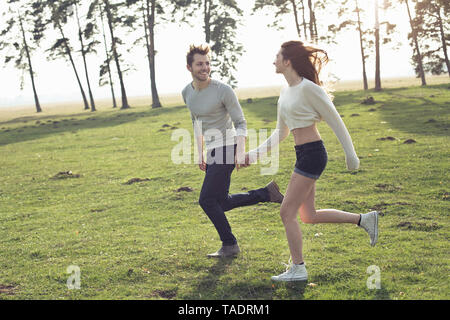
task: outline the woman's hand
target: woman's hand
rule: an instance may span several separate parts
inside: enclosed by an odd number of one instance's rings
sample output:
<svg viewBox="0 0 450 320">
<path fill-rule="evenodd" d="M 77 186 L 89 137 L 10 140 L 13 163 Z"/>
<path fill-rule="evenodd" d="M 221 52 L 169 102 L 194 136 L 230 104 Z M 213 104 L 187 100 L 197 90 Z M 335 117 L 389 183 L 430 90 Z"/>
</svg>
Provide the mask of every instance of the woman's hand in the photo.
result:
<svg viewBox="0 0 450 320">
<path fill-rule="evenodd" d="M 250 166 L 251 164 L 255 163 L 257 159 L 257 155 L 254 153 L 247 152 L 245 155 L 245 162 L 246 166 Z"/>
<path fill-rule="evenodd" d="M 241 168 L 247 167 L 246 161 L 245 154 L 238 152 L 237 151 L 235 158 L 235 165 L 237 170 L 239 170 Z"/>
</svg>

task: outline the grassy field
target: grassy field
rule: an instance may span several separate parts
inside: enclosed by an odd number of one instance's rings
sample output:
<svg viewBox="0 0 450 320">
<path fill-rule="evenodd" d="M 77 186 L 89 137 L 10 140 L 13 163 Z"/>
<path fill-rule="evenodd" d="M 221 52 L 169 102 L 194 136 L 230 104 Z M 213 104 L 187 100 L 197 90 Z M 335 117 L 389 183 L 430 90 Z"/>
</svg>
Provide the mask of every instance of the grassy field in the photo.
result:
<svg viewBox="0 0 450 320">
<path fill-rule="evenodd" d="M 0 121 L 0 299 L 449 299 L 449 161 L 450 83 L 426 87 L 392 88 L 381 92 L 343 91 L 335 93 L 335 103 L 348 128 L 361 161 L 361 169 L 352 173 L 346 170 L 343 150 L 330 128 L 323 122 L 318 126 L 329 153 L 329 163 L 317 186 L 316 208 L 332 208 L 361 213 L 376 209 L 382 212 L 379 241 L 374 248 L 370 247 L 367 234 L 357 227 L 349 225 L 301 225 L 304 237 L 304 255 L 309 275 L 308 283 L 294 286 L 271 283 L 270 276 L 283 272 L 290 255 L 279 215 L 279 205 L 268 203 L 233 210 L 226 213 L 243 252 L 237 259 L 219 260 L 206 259 L 206 254 L 215 251 L 220 245 L 217 233 L 197 203 L 203 175 L 196 165 L 175 165 L 171 160 L 171 150 L 178 143 L 170 138 L 176 128 L 185 128 L 192 132 L 188 110 L 182 105 L 153 110 L 146 107 L 135 107 L 129 110 L 102 110 L 96 113 L 85 112 L 15 116 Z M 280 168 L 275 176 L 260 175 L 260 166 L 256 165 L 233 173 L 230 193 L 261 187 L 273 178 L 285 190 L 294 164 L 293 138 L 289 136 L 280 147 Z M 276 97 L 241 101 L 250 129 L 275 128 Z M 69 290 L 67 267 L 77 265 L 81 270 L 80 289 Z M 379 266 L 381 289 L 369 289 L 366 283 L 371 274 L 367 272 L 368 266 Z M 377 101 L 372 105 L 360 104 L 369 94 Z M 193 192 L 177 191 L 180 187 L 191 187 Z"/>
</svg>

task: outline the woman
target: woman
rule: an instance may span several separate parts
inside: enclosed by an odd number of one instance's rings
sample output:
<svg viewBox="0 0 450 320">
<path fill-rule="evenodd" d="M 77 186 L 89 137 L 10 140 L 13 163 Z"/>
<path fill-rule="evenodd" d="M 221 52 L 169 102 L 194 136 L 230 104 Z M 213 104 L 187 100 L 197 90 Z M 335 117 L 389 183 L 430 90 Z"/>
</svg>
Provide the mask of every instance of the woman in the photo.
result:
<svg viewBox="0 0 450 320">
<path fill-rule="evenodd" d="M 303 223 L 351 223 L 359 226 L 368 232 L 372 247 L 376 243 L 378 235 L 378 212 L 374 211 L 366 214 L 356 214 L 333 209 L 315 210 L 315 188 L 316 182 L 325 168 L 327 161 L 327 153 L 315 124 L 322 119 L 333 129 L 345 152 L 347 168 L 355 171 L 359 166 L 359 160 L 354 149 L 351 138 L 343 122 L 330 99 L 320 84 L 318 75 L 323 64 L 329 60 L 325 51 L 305 45 L 299 41 L 290 41 L 283 44 L 277 55 L 274 63 L 277 73 L 283 74 L 288 84 L 281 92 L 278 102 L 277 127 L 273 134 L 262 144 L 256 149 L 249 151 L 246 155 L 247 166 L 288 136 L 290 130 L 294 137 L 297 160 L 283 201 L 281 205 L 280 213 L 285 229 L 291 255 L 292 263 L 285 272 L 271 279 L 275 281 L 292 281 L 307 280 L 307 273 L 302 254 L 302 235 L 297 216 L 298 212 Z"/>
</svg>

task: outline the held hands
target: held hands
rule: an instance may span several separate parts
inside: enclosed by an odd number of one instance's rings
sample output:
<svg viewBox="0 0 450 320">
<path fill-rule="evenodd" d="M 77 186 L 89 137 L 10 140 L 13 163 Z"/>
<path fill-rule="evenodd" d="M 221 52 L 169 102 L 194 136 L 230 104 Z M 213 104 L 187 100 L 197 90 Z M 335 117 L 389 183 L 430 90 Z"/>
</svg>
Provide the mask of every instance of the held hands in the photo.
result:
<svg viewBox="0 0 450 320">
<path fill-rule="evenodd" d="M 206 171 L 206 164 L 203 158 L 203 155 L 199 157 L 199 161 L 198 162 L 200 170 L 205 171 Z"/>
<path fill-rule="evenodd" d="M 242 167 L 244 168 L 249 166 L 256 161 L 255 156 L 248 152 L 242 157 L 244 157 L 243 162 L 241 158 L 240 161 L 241 159 L 240 163 L 237 159 L 237 157 L 234 159 L 236 160 L 235 162 L 236 166 L 238 169 Z"/>
<path fill-rule="evenodd" d="M 241 169 L 239 168 L 244 168 L 249 166 L 250 165 L 247 161 L 247 154 L 242 154 L 244 153 L 237 152 L 235 156 L 235 165 L 237 170 Z"/>
<path fill-rule="evenodd" d="M 241 169 L 239 168 L 244 168 L 249 166 L 250 165 L 248 156 L 247 154 L 239 156 L 237 155 L 236 154 L 234 161 L 235 159 L 235 165 L 237 170 Z M 200 170 L 205 171 L 206 171 L 206 163 L 203 158 L 204 157 L 200 157 L 198 162 L 199 168 Z"/>
<path fill-rule="evenodd" d="M 248 153 L 243 154 L 241 153 L 237 153 L 234 160 L 235 162 L 236 169 L 239 170 L 240 168 L 244 168 L 250 166 L 250 164 L 254 162 L 255 161 L 251 159 L 254 158 Z M 203 171 L 206 171 L 206 163 L 204 160 L 203 156 L 200 156 L 198 160 L 199 169 Z"/>
</svg>

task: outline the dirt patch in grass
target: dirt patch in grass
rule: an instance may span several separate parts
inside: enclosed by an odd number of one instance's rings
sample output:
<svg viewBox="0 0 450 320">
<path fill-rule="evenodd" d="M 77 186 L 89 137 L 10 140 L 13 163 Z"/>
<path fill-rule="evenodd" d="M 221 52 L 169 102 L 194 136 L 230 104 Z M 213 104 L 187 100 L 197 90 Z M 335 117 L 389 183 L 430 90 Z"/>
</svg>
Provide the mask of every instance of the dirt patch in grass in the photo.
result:
<svg viewBox="0 0 450 320">
<path fill-rule="evenodd" d="M 376 103 L 375 99 L 371 96 L 368 97 L 361 102 L 361 104 L 370 105 L 376 104 Z"/>
<path fill-rule="evenodd" d="M 381 216 L 383 216 L 387 213 L 385 212 L 384 212 L 389 206 L 393 206 L 397 205 L 402 206 L 408 206 L 412 204 L 405 202 L 400 202 L 388 203 L 382 202 L 371 206 L 371 210 L 373 210 L 378 211 Z"/>
<path fill-rule="evenodd" d="M 157 289 L 152 292 L 152 296 L 158 296 L 165 299 L 171 299 L 175 298 L 177 294 L 177 290 L 175 289 L 163 290 Z"/>
<path fill-rule="evenodd" d="M 63 172 L 59 172 L 54 176 L 50 179 L 61 179 L 74 178 L 78 178 L 82 176 L 79 174 L 75 174 L 71 172 L 73 171 L 65 171 Z"/>
<path fill-rule="evenodd" d="M 377 140 L 383 141 L 387 140 L 391 141 L 395 141 L 396 139 L 393 137 L 390 136 L 386 137 L 378 138 Z"/>
<path fill-rule="evenodd" d="M 176 190 L 178 192 L 183 192 L 181 191 L 187 192 L 191 192 L 194 190 L 190 187 L 181 187 Z"/>
<path fill-rule="evenodd" d="M 393 192 L 401 190 L 402 188 L 401 186 L 397 186 L 390 184 L 378 184 L 374 186 L 381 190 L 388 192 Z"/>
<path fill-rule="evenodd" d="M 17 290 L 17 286 L 11 285 L 6 285 L 0 284 L 0 294 L 14 295 L 16 290 Z"/>
<path fill-rule="evenodd" d="M 403 221 L 398 224 L 397 227 L 404 230 L 408 230 L 421 231 L 429 232 L 437 230 L 441 228 L 442 228 L 442 226 L 434 222 L 430 223 L 421 222 L 417 222 Z"/>
<path fill-rule="evenodd" d="M 147 181 L 151 181 L 151 179 L 147 178 L 133 178 L 124 183 L 126 185 L 130 185 L 136 183 L 144 182 Z"/>
</svg>

